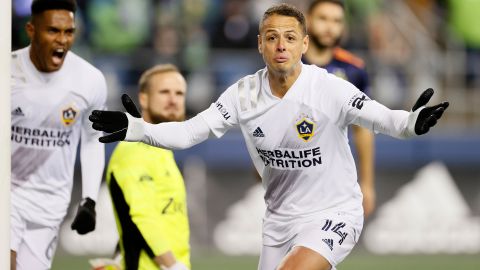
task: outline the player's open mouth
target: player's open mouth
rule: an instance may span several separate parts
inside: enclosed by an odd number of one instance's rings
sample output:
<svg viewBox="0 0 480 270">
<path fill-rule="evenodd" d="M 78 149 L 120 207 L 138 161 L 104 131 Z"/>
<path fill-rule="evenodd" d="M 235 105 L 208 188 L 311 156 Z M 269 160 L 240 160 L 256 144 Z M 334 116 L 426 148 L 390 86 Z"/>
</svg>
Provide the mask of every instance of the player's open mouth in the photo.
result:
<svg viewBox="0 0 480 270">
<path fill-rule="evenodd" d="M 66 50 L 62 48 L 58 49 L 55 49 L 53 52 L 52 58 L 53 62 L 55 65 L 59 65 L 61 64 L 66 53 Z"/>
</svg>

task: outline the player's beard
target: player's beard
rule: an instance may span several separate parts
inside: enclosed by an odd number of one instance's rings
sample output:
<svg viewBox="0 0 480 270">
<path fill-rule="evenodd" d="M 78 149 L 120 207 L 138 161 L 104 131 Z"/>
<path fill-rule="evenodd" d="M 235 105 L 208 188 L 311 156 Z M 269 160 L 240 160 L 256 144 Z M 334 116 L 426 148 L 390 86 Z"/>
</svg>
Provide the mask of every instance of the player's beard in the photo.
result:
<svg viewBox="0 0 480 270">
<path fill-rule="evenodd" d="M 340 44 L 341 38 L 341 37 L 336 38 L 332 45 L 328 45 L 320 42 L 320 38 L 312 34 L 310 34 L 310 41 L 314 43 L 312 44 L 319 49 L 322 50 L 330 49 L 336 47 Z"/>
<path fill-rule="evenodd" d="M 162 115 L 150 113 L 150 118 L 152 123 L 155 124 L 161 123 L 164 122 L 175 122 L 184 121 L 185 119 L 185 115 L 184 113 L 178 116 L 172 115 Z"/>
</svg>

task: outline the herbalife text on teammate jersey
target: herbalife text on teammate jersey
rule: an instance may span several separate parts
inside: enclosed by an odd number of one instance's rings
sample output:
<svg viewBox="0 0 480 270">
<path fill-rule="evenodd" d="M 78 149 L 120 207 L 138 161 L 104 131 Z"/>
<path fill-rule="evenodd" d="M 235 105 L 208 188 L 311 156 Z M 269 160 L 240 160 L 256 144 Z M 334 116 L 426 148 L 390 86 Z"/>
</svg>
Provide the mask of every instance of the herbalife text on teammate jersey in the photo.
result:
<svg viewBox="0 0 480 270">
<path fill-rule="evenodd" d="M 45 148 L 50 147 L 62 147 L 65 145 L 70 145 L 70 136 L 72 132 L 71 130 L 46 129 L 33 128 L 29 128 L 18 126 L 12 125 L 11 130 L 11 141 L 28 146 L 36 146 Z"/>
<path fill-rule="evenodd" d="M 273 168 L 290 170 L 295 169 L 302 168 L 306 168 L 322 164 L 320 149 L 320 147 L 316 147 L 307 149 L 289 149 L 283 148 L 271 150 L 264 150 L 257 147 L 256 149 L 265 166 L 269 166 Z"/>
</svg>

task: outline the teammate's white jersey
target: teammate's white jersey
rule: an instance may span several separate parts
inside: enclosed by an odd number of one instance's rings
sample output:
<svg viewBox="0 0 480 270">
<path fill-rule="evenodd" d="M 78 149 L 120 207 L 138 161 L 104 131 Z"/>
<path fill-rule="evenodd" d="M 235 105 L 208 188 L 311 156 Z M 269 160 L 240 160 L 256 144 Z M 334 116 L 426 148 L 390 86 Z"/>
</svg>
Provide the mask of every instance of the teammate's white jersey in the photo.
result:
<svg viewBox="0 0 480 270">
<path fill-rule="evenodd" d="M 314 65 L 302 65 L 302 72 L 283 98 L 279 98 L 273 95 L 269 85 L 266 68 L 243 78 L 226 90 L 210 108 L 200 114 L 217 137 L 221 136 L 231 127 L 239 125 L 244 136 L 249 153 L 262 179 L 266 192 L 264 197 L 267 207 L 263 223 L 264 245 L 274 245 L 288 241 L 305 225 L 327 213 L 345 213 L 356 217 L 363 215 L 362 204 L 362 194 L 358 185 L 355 165 L 348 142 L 347 128 L 350 123 L 360 124 L 373 130 L 401 137 L 406 127 L 408 111 L 392 111 L 380 104 L 371 100 L 350 83 L 337 77 Z M 374 114 L 385 114 L 380 118 Z M 389 120 L 381 119 L 393 115 Z M 393 129 L 390 124 L 397 125 Z"/>
<path fill-rule="evenodd" d="M 40 73 L 32 63 L 29 56 L 30 46 L 12 53 L 11 80 L 11 102 L 12 112 L 11 125 L 12 193 L 11 197 L 12 205 L 22 217 L 31 222 L 47 226 L 58 226 L 66 213 L 71 195 L 74 165 L 78 143 L 81 138 L 81 150 L 83 197 L 90 197 L 96 199 L 103 169 L 104 159 L 104 147 L 97 141 L 101 133 L 92 129 L 87 117 L 92 109 L 100 109 L 105 106 L 106 94 L 106 82 L 100 71 L 72 52 L 68 52 L 62 67 L 59 71 L 48 73 Z"/>
</svg>

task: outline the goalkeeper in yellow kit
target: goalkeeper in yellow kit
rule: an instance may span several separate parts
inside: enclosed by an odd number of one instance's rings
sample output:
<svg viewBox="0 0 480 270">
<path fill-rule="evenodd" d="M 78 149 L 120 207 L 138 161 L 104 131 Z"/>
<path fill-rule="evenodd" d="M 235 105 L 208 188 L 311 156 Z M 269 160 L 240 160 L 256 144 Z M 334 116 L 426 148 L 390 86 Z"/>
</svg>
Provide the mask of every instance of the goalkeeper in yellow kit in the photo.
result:
<svg viewBox="0 0 480 270">
<path fill-rule="evenodd" d="M 120 237 L 120 247 L 123 258 L 122 264 L 124 270 L 148 270 L 152 269 L 183 270 L 190 269 L 189 227 L 188 222 L 185 187 L 182 176 L 177 166 L 172 151 L 158 148 L 139 142 L 120 142 L 114 151 L 110 160 L 107 171 L 107 182 L 111 195 Z M 142 111 L 142 115 L 145 121 L 156 124 L 161 122 L 182 121 L 185 117 L 185 103 L 186 83 L 184 78 L 175 66 L 169 64 L 156 66 L 144 72 L 140 79 L 139 86 L 139 101 Z"/>
</svg>

